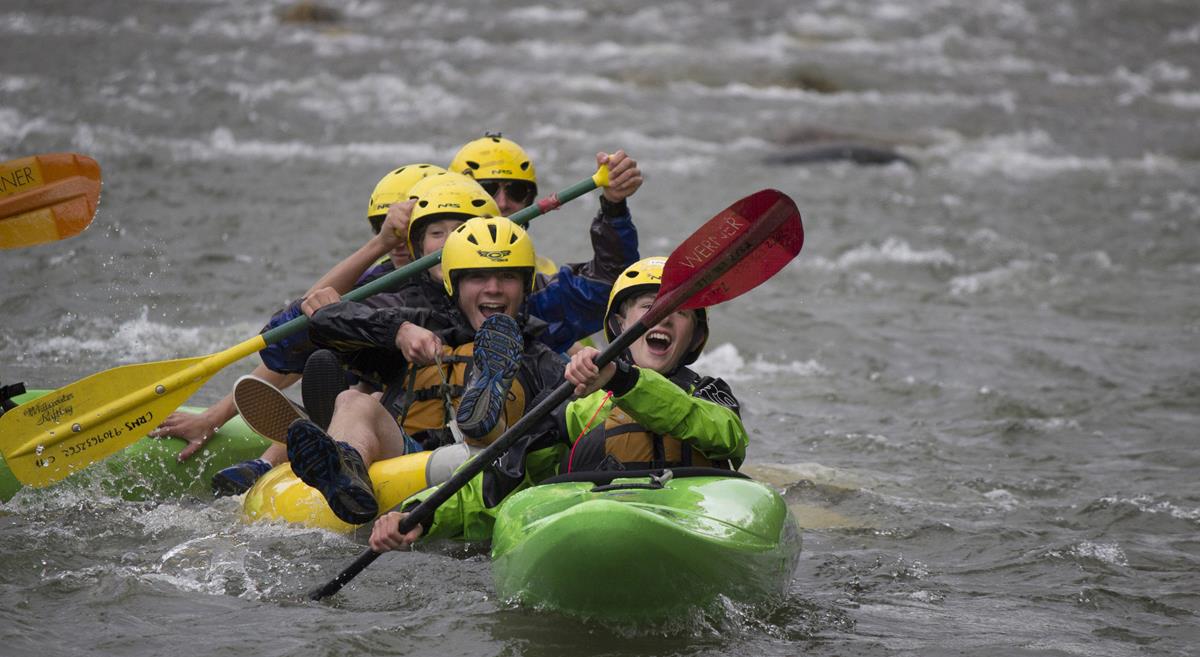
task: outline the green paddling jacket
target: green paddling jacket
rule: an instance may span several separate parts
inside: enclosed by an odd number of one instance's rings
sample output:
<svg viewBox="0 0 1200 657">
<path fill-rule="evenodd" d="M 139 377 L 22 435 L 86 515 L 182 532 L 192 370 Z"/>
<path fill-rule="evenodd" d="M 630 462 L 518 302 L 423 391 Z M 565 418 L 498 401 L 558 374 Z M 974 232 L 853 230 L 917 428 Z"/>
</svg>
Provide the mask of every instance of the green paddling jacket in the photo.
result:
<svg viewBox="0 0 1200 657">
<path fill-rule="evenodd" d="M 441 505 L 424 527 L 426 536 L 475 541 L 490 541 L 498 506 L 509 495 L 569 469 L 626 469 L 686 465 L 741 466 L 749 439 L 739 416 L 740 406 L 724 380 L 704 377 L 682 367 L 669 378 L 649 369 L 622 367 L 609 383 L 611 399 L 605 389 L 571 402 L 555 411 L 555 426 L 518 440 L 508 452 Z M 404 506 L 408 511 L 432 493 L 433 487 L 411 497 Z M 653 435 L 661 438 L 665 448 L 655 454 Z M 651 445 L 648 460 L 639 456 L 647 443 Z M 634 460 L 621 460 L 618 455 L 633 456 Z M 636 443 L 634 451 L 621 443 Z"/>
</svg>

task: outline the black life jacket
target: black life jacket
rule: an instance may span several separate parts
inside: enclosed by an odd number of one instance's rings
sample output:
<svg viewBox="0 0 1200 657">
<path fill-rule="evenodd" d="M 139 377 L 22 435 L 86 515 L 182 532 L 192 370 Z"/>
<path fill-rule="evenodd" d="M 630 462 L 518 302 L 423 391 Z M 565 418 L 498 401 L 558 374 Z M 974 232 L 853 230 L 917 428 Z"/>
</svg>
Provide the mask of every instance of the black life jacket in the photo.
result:
<svg viewBox="0 0 1200 657">
<path fill-rule="evenodd" d="M 621 408 L 615 407 L 603 424 L 590 429 L 574 445 L 565 458 L 567 463 L 559 471 L 658 469 L 672 467 L 707 467 L 731 469 L 728 459 L 713 461 L 684 441 L 668 434 L 653 433 L 638 423 Z M 681 367 L 668 379 L 686 391 L 695 395 L 699 389 L 711 390 L 713 379 L 700 376 L 686 367 Z M 722 399 L 713 399 L 706 394 L 700 396 L 738 411 L 737 402 L 725 388 Z"/>
</svg>

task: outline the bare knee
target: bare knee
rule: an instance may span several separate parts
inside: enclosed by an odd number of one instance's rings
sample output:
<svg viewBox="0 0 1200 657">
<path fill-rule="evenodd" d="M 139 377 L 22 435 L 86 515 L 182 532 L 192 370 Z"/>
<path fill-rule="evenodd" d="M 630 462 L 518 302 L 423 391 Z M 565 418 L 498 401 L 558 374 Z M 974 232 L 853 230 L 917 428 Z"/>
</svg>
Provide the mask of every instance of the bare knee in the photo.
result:
<svg viewBox="0 0 1200 657">
<path fill-rule="evenodd" d="M 351 389 L 339 393 L 335 401 L 334 414 L 337 423 L 340 427 L 348 422 L 352 424 L 373 425 L 386 421 L 394 424 L 395 422 L 391 417 L 375 395 Z M 334 422 L 330 422 L 333 427 Z"/>
<path fill-rule="evenodd" d="M 346 412 L 352 409 L 361 410 L 364 405 L 369 404 L 378 405 L 378 402 L 370 395 L 352 388 L 339 393 L 335 400 L 334 410 L 335 414 L 339 412 Z"/>
</svg>

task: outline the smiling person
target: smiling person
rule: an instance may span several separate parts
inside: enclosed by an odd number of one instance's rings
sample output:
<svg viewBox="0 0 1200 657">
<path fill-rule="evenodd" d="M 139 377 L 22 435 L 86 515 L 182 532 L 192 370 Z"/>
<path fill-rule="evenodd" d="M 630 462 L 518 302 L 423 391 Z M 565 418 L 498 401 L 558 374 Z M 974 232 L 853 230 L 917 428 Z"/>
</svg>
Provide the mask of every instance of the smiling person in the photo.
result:
<svg viewBox="0 0 1200 657">
<path fill-rule="evenodd" d="M 535 251 L 525 230 L 504 217 L 470 219 L 453 230 L 443 245 L 441 267 L 444 287 L 453 305 L 446 313 L 423 307 L 367 308 L 355 302 L 336 302 L 314 312 L 309 334 L 317 345 L 368 357 L 389 355 L 412 363 L 395 371 L 393 380 L 413 380 L 418 386 L 440 384 L 445 396 L 412 394 L 402 385 L 390 386 L 393 396 L 382 399 L 351 388 L 338 395 L 327 432 L 305 418 L 292 422 L 287 435 L 287 454 L 296 475 L 322 493 L 337 517 L 357 525 L 375 518 L 378 508 L 367 469 L 372 462 L 422 449 L 412 435 L 436 429 L 460 430 L 467 445 L 486 446 L 527 410 L 539 393 L 562 382 L 563 359 L 534 336 L 544 325 L 523 311 L 534 281 Z"/>
<path fill-rule="evenodd" d="M 744 460 L 748 437 L 740 418 L 740 406 L 725 381 L 699 375 L 687 367 L 699 356 L 708 338 L 707 316 L 703 309 L 674 312 L 650 329 L 616 362 L 598 369 L 592 361 L 598 352 L 588 347 L 573 355 L 563 377 L 575 385 L 576 399 L 557 412 L 553 426 L 531 433 L 439 507 L 431 519 L 404 535 L 397 530 L 404 513 L 391 512 L 377 519 L 370 538 L 370 548 L 379 552 L 408 546 L 424 535 L 473 541 L 489 540 L 498 506 L 511 494 L 561 472 L 585 470 L 624 470 L 698 466 L 736 469 Z M 605 317 L 605 331 L 609 340 L 639 320 L 649 309 L 660 286 L 666 258 L 645 258 L 623 271 L 611 293 Z M 403 507 L 410 510 L 434 489 L 410 497 Z"/>
<path fill-rule="evenodd" d="M 530 313 L 547 322 L 548 326 L 540 338 L 557 351 L 565 354 L 578 341 L 599 331 L 606 300 L 617 276 L 623 269 L 639 259 L 637 234 L 627 201 L 642 185 L 643 177 L 637 162 L 619 149 L 612 153 L 601 152 L 596 154 L 596 164 L 609 166 L 609 185 L 602 190 L 599 209 L 594 217 L 589 230 L 593 253 L 592 260 L 556 267 L 548 258 L 538 257 L 539 272 L 534 287 L 539 290 L 558 278 L 565 278 L 572 294 L 534 297 L 530 303 Z M 467 175 L 477 180 L 494 199 L 505 217 L 534 203 L 538 190 L 536 169 L 530 156 L 520 145 L 495 131 L 461 146 L 448 166 L 449 170 Z"/>
</svg>

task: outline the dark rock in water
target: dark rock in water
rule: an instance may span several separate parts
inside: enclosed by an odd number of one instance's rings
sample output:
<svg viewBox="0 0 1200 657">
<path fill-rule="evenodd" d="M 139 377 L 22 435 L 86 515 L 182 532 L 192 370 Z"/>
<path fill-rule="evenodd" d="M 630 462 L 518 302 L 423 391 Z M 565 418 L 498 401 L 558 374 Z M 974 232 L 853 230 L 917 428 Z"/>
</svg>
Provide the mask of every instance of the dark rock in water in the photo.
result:
<svg viewBox="0 0 1200 657">
<path fill-rule="evenodd" d="M 338 9 L 311 2 L 301 2 L 291 6 L 282 8 L 278 12 L 279 17 L 282 22 L 297 23 L 330 23 L 339 22 L 342 18 L 342 14 Z"/>
<path fill-rule="evenodd" d="M 764 161 L 769 164 L 798 165 L 829 162 L 846 161 L 861 165 L 885 165 L 897 162 L 916 168 L 916 163 L 891 148 L 851 142 L 832 142 L 789 147 L 788 151 L 768 156 Z"/>
<path fill-rule="evenodd" d="M 795 87 L 823 94 L 832 94 L 843 90 L 841 85 L 823 74 L 815 71 L 797 69 L 787 74 L 789 86 Z"/>
<path fill-rule="evenodd" d="M 764 161 L 769 164 L 798 165 L 843 161 L 861 165 L 885 165 L 899 162 L 917 169 L 917 163 L 895 150 L 899 142 L 872 136 L 837 132 L 813 128 L 805 128 L 790 132 L 777 141 L 782 145 L 780 152 L 767 156 Z"/>
</svg>

